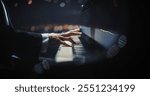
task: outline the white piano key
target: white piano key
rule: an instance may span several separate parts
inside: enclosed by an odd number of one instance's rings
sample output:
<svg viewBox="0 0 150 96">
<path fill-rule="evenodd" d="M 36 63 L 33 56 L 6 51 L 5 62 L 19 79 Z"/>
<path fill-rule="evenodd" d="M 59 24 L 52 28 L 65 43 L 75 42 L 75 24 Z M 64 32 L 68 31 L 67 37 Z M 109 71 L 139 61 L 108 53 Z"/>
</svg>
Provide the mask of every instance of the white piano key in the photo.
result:
<svg viewBox="0 0 150 96">
<path fill-rule="evenodd" d="M 61 45 L 56 55 L 55 60 L 55 61 L 59 63 L 60 62 L 68 62 L 73 61 L 73 54 L 72 47 L 63 47 Z"/>
</svg>

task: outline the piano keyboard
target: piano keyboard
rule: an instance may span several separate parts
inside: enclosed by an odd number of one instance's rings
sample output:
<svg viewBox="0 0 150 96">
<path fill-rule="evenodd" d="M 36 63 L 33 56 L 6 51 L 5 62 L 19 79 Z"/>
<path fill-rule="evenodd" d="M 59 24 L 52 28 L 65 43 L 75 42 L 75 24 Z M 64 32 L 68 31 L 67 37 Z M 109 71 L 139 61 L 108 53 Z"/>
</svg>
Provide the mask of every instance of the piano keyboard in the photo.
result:
<svg viewBox="0 0 150 96">
<path fill-rule="evenodd" d="M 73 54 L 72 47 L 66 47 L 62 45 L 61 44 L 56 54 L 55 60 L 57 63 L 62 62 L 68 62 L 73 61 Z"/>
<path fill-rule="evenodd" d="M 58 63 L 63 62 L 71 62 L 78 58 L 78 59 L 81 58 L 83 59 L 84 57 L 85 50 L 79 38 L 81 36 L 74 36 L 72 37 L 73 39 L 77 44 L 73 44 L 72 47 L 67 47 L 63 45 L 60 45 L 60 46 L 57 52 L 55 57 L 55 61 Z"/>
</svg>

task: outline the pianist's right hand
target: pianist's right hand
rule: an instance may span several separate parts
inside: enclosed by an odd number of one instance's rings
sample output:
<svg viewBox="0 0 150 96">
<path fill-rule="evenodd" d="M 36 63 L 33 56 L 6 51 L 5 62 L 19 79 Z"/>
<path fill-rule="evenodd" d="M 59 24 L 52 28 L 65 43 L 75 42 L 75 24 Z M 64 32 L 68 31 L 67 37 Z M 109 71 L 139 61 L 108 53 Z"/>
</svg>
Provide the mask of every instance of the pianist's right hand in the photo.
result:
<svg viewBox="0 0 150 96">
<path fill-rule="evenodd" d="M 49 34 L 49 36 L 50 40 L 54 41 L 49 44 L 54 45 L 62 44 L 66 46 L 71 47 L 71 45 L 70 45 L 64 41 L 68 41 L 74 44 L 76 43 L 72 38 L 71 36 L 80 35 L 81 35 L 81 32 L 78 31 L 80 31 L 79 27 L 78 29 L 71 30 L 63 33 L 61 34 L 55 33 Z"/>
</svg>

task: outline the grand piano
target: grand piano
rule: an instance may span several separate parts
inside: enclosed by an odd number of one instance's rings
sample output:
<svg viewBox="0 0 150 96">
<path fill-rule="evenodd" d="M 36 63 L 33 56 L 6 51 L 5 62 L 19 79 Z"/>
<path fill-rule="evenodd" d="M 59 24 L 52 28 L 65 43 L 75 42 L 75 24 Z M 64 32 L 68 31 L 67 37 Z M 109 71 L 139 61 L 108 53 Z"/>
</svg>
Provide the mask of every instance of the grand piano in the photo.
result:
<svg viewBox="0 0 150 96">
<path fill-rule="evenodd" d="M 126 0 L 121 1 L 115 0 L 82 0 L 85 1 L 81 5 L 82 8 L 81 13 L 77 13 L 79 18 L 78 22 L 73 22 L 73 20 L 71 21 L 80 27 L 80 31 L 82 32 L 82 35 L 72 37 L 75 42 L 77 42 L 77 44 L 72 44 L 72 47 L 67 47 L 62 45 L 54 46 L 48 46 L 48 49 L 46 53 L 40 54 L 40 60 L 47 60 L 50 66 L 50 69 L 46 73 L 39 76 L 36 77 L 38 78 L 91 78 L 101 78 L 106 77 L 104 78 L 110 77 L 116 75 L 121 75 L 115 73 L 122 72 L 122 70 L 117 68 L 121 68 L 123 66 L 113 63 L 117 61 L 112 62 L 113 58 L 114 58 L 118 57 L 123 55 L 122 54 L 120 55 L 121 50 L 125 47 L 127 43 L 128 17 L 127 4 Z M 24 72 L 24 76 L 25 74 L 27 72 Z M 70 42 L 66 42 L 69 43 L 70 45 Z M 121 60 L 123 59 L 118 59 Z"/>
<path fill-rule="evenodd" d="M 71 44 L 72 47 L 67 47 L 63 45 L 57 46 L 49 46 L 49 47 L 46 53 L 43 54 L 42 53 L 40 58 L 43 59 L 53 59 L 56 64 L 60 64 L 64 63 L 65 64 L 67 63 L 77 65 L 89 63 L 96 61 L 99 61 L 104 59 L 105 58 L 113 58 L 120 50 L 120 48 L 124 47 L 126 43 L 126 37 L 123 35 L 115 33 L 110 33 L 112 32 L 107 31 L 97 28 L 92 28 L 84 26 L 80 26 L 80 27 L 82 34 L 83 35 L 78 36 L 74 36 L 72 37 L 73 39 L 77 44 Z M 70 43 L 72 42 L 68 42 L 66 43 Z M 122 44 L 122 46 L 120 45 Z M 121 41 L 121 44 L 120 43 Z"/>
</svg>

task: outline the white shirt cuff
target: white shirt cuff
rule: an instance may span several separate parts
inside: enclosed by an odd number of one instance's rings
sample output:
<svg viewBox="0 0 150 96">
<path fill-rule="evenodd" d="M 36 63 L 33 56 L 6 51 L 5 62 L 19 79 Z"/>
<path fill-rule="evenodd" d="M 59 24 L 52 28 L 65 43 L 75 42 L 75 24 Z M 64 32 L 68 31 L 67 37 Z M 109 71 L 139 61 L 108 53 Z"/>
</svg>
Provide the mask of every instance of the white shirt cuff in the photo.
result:
<svg viewBox="0 0 150 96">
<path fill-rule="evenodd" d="M 42 36 L 42 44 L 41 53 L 46 53 L 47 51 L 49 38 L 49 33 L 45 33 L 41 34 Z"/>
</svg>

